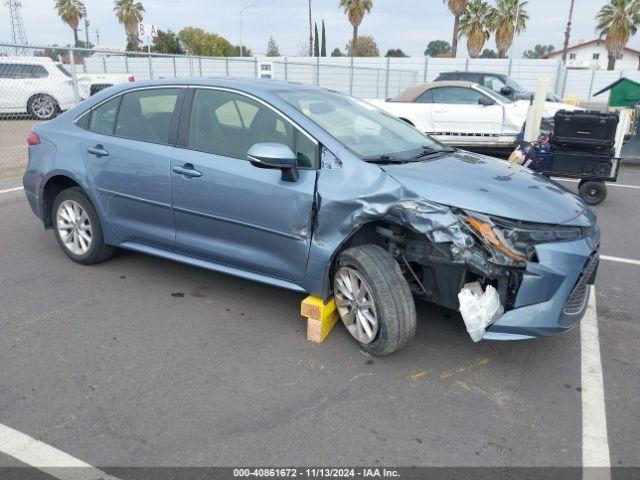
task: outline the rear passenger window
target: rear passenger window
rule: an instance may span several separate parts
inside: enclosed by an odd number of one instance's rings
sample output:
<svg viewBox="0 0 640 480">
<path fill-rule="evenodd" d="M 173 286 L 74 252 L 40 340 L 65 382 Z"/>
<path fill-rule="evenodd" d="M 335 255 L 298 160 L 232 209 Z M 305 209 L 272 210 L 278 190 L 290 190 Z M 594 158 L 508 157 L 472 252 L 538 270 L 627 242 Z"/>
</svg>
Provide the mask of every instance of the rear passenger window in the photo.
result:
<svg viewBox="0 0 640 480">
<path fill-rule="evenodd" d="M 434 103 L 433 96 L 433 94 L 431 90 L 429 90 L 420 95 L 416 101 L 416 103 Z"/>
<path fill-rule="evenodd" d="M 22 71 L 21 78 L 44 78 L 48 76 L 48 73 L 44 66 L 40 65 L 22 65 Z"/>
<path fill-rule="evenodd" d="M 118 105 L 120 101 L 121 97 L 119 96 L 100 105 L 92 111 L 89 123 L 89 130 L 97 133 L 111 135 L 113 134 Z"/>
<path fill-rule="evenodd" d="M 172 117 L 176 106 L 180 88 L 165 88 L 134 91 L 123 95 L 115 127 L 115 136 L 155 143 L 168 144 Z"/>
</svg>

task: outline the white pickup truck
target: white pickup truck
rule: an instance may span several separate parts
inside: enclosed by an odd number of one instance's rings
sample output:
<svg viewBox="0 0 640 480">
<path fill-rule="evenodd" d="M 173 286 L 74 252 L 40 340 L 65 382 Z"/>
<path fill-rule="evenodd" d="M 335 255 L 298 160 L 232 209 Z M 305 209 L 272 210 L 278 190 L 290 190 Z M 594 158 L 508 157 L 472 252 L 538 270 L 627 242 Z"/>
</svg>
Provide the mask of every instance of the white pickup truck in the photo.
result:
<svg viewBox="0 0 640 480">
<path fill-rule="evenodd" d="M 77 100 L 74 92 L 72 75 L 66 66 L 47 57 L 17 57 L 0 57 L 0 114 L 28 114 L 37 120 L 48 120 L 54 117 L 59 113 L 73 107 Z M 87 98 L 98 91 L 115 84 L 136 81 L 133 76 L 126 74 L 90 74 L 78 73 L 76 77 L 78 81 L 78 95 L 81 100 Z"/>
</svg>

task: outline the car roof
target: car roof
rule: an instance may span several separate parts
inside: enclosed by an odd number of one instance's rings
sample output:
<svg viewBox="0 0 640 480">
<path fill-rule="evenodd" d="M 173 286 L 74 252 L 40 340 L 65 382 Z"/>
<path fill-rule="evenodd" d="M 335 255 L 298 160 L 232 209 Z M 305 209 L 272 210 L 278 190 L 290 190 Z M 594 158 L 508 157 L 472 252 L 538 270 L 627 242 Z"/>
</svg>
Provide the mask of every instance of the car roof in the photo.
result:
<svg viewBox="0 0 640 480">
<path fill-rule="evenodd" d="M 184 85 L 197 86 L 205 86 L 225 88 L 245 91 L 249 93 L 272 93 L 285 90 L 327 90 L 320 87 L 304 84 L 268 79 L 262 79 L 251 77 L 188 77 L 184 78 L 171 78 L 152 80 L 145 80 L 120 84 L 110 88 L 111 94 L 119 90 L 122 91 L 143 87 Z"/>
<path fill-rule="evenodd" d="M 1 57 L 0 55 L 0 63 L 26 64 L 37 64 L 52 63 L 53 61 L 48 57 L 37 57 L 13 56 Z"/>
<path fill-rule="evenodd" d="M 388 101 L 395 102 L 414 102 L 425 92 L 435 88 L 452 87 L 472 88 L 478 85 L 477 83 L 465 81 L 439 81 L 430 83 L 416 85 L 409 87 L 395 97 L 392 98 Z"/>
</svg>

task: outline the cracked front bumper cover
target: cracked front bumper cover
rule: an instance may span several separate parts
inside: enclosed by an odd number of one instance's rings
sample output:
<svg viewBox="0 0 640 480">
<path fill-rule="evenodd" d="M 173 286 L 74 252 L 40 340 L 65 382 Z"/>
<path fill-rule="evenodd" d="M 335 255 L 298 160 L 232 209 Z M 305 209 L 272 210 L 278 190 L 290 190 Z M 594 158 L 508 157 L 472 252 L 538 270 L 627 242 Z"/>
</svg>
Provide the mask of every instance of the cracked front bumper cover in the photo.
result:
<svg viewBox="0 0 640 480">
<path fill-rule="evenodd" d="M 589 285 L 594 282 L 598 261 L 599 230 L 595 230 L 588 236 L 573 241 L 550 243 L 537 246 L 536 251 L 539 262 L 529 262 L 515 301 L 515 308 L 507 312 L 488 328 L 483 340 L 516 340 L 536 338 L 565 332 L 576 326 L 583 317 L 588 305 Z"/>
</svg>

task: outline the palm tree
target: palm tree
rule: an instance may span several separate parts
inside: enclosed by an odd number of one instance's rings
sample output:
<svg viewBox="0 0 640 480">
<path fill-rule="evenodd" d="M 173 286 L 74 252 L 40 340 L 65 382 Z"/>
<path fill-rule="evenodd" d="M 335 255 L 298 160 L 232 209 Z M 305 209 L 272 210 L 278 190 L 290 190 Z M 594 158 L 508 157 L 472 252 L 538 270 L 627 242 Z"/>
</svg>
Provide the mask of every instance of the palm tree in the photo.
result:
<svg viewBox="0 0 640 480">
<path fill-rule="evenodd" d="M 352 47 L 350 52 L 351 56 L 355 56 L 357 48 L 358 28 L 363 20 L 365 15 L 371 11 L 373 4 L 372 0 L 340 0 L 339 6 L 343 8 L 353 28 Z"/>
<path fill-rule="evenodd" d="M 490 35 L 488 27 L 489 25 L 489 16 L 491 9 L 488 3 L 482 0 L 471 0 L 460 16 L 459 29 L 459 36 L 465 35 L 467 38 L 467 50 L 471 58 L 477 58 L 481 53 L 485 43 L 488 39 Z"/>
<path fill-rule="evenodd" d="M 506 58 L 506 54 L 512 43 L 515 35 L 521 33 L 526 27 L 526 23 L 529 17 L 524 7 L 527 5 L 528 1 L 512 0 L 497 0 L 496 5 L 489 14 L 491 21 L 489 29 L 495 33 L 495 39 L 499 58 Z"/>
<path fill-rule="evenodd" d="M 74 37 L 74 46 L 78 47 L 79 42 L 78 35 L 78 29 L 79 21 L 85 16 L 85 6 L 80 0 L 57 0 L 55 7 L 60 18 L 72 28 Z"/>
<path fill-rule="evenodd" d="M 452 41 L 451 57 L 455 58 L 457 54 L 457 47 L 459 35 L 459 29 L 460 17 L 466 8 L 469 0 L 443 0 L 443 3 L 447 2 L 448 7 L 451 12 L 454 16 L 453 38 Z"/>
<path fill-rule="evenodd" d="M 143 15 L 141 14 L 145 11 L 141 2 L 133 0 L 114 0 L 114 11 L 119 22 L 124 25 L 125 32 L 134 50 L 138 49 L 138 43 L 137 24 L 143 20 Z"/>
<path fill-rule="evenodd" d="M 616 58 L 622 53 L 630 37 L 635 34 L 640 23 L 640 1 L 636 0 L 610 0 L 610 2 L 601 9 L 596 18 L 597 24 L 596 29 L 602 39 L 604 36 L 608 51 L 608 70 L 613 70 L 615 67 Z"/>
</svg>

